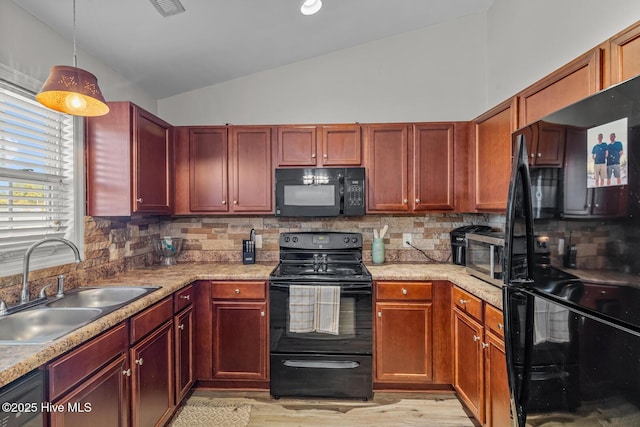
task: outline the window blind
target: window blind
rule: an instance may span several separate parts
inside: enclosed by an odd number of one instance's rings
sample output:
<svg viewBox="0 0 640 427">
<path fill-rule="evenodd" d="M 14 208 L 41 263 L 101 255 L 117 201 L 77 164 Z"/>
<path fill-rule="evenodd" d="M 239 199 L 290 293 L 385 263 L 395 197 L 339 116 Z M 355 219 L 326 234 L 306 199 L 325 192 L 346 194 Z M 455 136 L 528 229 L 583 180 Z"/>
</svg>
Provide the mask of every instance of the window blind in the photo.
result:
<svg viewBox="0 0 640 427">
<path fill-rule="evenodd" d="M 28 93 L 3 82 L 0 86 L 0 267 L 5 275 L 21 271 L 24 252 L 32 243 L 46 237 L 62 237 L 74 241 L 74 226 L 76 219 L 74 192 L 74 141 L 72 116 L 56 112 L 41 105 Z M 57 265 L 72 259 L 72 254 L 65 245 L 46 244 L 33 254 L 31 264 L 38 267 Z"/>
</svg>

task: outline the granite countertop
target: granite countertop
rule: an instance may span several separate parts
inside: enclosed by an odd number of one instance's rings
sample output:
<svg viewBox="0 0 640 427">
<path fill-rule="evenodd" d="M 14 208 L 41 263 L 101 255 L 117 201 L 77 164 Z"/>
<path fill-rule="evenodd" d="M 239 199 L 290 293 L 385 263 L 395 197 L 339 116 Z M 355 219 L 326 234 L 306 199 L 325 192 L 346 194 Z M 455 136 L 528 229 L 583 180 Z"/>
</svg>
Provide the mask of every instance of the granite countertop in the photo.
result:
<svg viewBox="0 0 640 427">
<path fill-rule="evenodd" d="M 196 280 L 267 280 L 276 263 L 258 263 L 250 265 L 244 265 L 240 263 L 185 263 L 167 267 L 157 266 L 133 270 L 116 276 L 85 284 L 88 286 L 160 286 L 158 290 L 100 318 L 93 322 L 53 341 L 36 345 L 0 345 L 0 387 L 37 368 L 114 326 Z M 386 263 L 379 265 L 366 264 L 374 280 L 448 280 L 498 308 L 502 308 L 501 289 L 468 275 L 462 267 L 450 264 Z"/>
</svg>

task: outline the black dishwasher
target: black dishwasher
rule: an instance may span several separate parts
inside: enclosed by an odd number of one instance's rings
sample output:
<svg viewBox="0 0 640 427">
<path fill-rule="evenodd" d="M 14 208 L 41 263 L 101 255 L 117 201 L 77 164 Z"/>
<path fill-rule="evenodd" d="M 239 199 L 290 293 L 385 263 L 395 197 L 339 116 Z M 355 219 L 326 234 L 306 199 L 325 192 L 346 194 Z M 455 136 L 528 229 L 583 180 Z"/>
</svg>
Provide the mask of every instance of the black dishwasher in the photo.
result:
<svg viewBox="0 0 640 427">
<path fill-rule="evenodd" d="M 44 418 L 42 411 L 44 385 L 43 372 L 39 370 L 35 370 L 30 373 L 25 375 L 0 389 L 0 402 L 2 405 L 2 410 L 0 418 L 0 426 L 5 427 L 42 427 Z"/>
</svg>

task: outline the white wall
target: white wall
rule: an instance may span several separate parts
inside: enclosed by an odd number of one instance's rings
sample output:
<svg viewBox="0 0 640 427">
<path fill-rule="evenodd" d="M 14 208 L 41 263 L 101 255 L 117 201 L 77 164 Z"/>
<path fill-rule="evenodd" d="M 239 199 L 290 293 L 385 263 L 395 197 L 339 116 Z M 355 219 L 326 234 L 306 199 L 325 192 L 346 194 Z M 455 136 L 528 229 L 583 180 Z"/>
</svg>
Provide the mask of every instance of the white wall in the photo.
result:
<svg viewBox="0 0 640 427">
<path fill-rule="evenodd" d="M 369 122 L 460 120 L 470 120 L 594 47 L 640 19 L 640 0 L 495 0 L 487 15 L 473 15 L 450 22 L 342 51 L 160 100 L 158 109 L 161 116 L 175 125 L 200 124 L 249 124 Z"/>
<path fill-rule="evenodd" d="M 337 123 L 458 120 L 468 120 L 484 105 L 485 15 L 471 15 L 454 21 L 367 44 L 164 99 L 159 101 L 159 114 L 174 125 L 219 124 Z"/>
<path fill-rule="evenodd" d="M 60 35 L 9 0 L 0 0 L 0 63 L 19 71 L 43 82 L 48 76 L 51 66 L 56 65 L 73 65 L 73 43 L 63 39 Z M 124 78 L 99 60 L 79 50 L 77 54 L 78 66 L 91 72 L 97 76 L 100 88 L 106 100 L 129 100 L 153 113 L 157 113 L 157 100 L 149 96 L 139 88 Z"/>
<path fill-rule="evenodd" d="M 640 19 L 640 1 L 635 0 L 536 0 L 495 0 L 488 13 L 487 34 L 488 57 L 487 84 L 488 105 L 493 106 L 513 95 L 543 77 L 598 45 Z"/>
</svg>

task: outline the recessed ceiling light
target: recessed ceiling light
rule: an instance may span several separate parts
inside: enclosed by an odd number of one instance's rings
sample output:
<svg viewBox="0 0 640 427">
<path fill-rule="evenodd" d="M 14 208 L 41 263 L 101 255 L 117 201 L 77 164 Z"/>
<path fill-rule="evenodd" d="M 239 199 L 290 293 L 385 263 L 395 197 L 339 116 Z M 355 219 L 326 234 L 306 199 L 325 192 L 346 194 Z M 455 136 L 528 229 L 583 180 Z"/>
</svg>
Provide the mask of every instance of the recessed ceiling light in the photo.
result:
<svg viewBox="0 0 640 427">
<path fill-rule="evenodd" d="M 185 10 L 184 6 L 181 4 L 179 0 L 149 0 L 163 17 L 166 17 L 178 14 L 184 12 Z"/>
<path fill-rule="evenodd" d="M 307 15 L 312 15 L 316 13 L 321 9 L 322 5 L 322 1 L 320 0 L 304 0 L 302 4 L 300 9 L 302 14 Z"/>
</svg>

